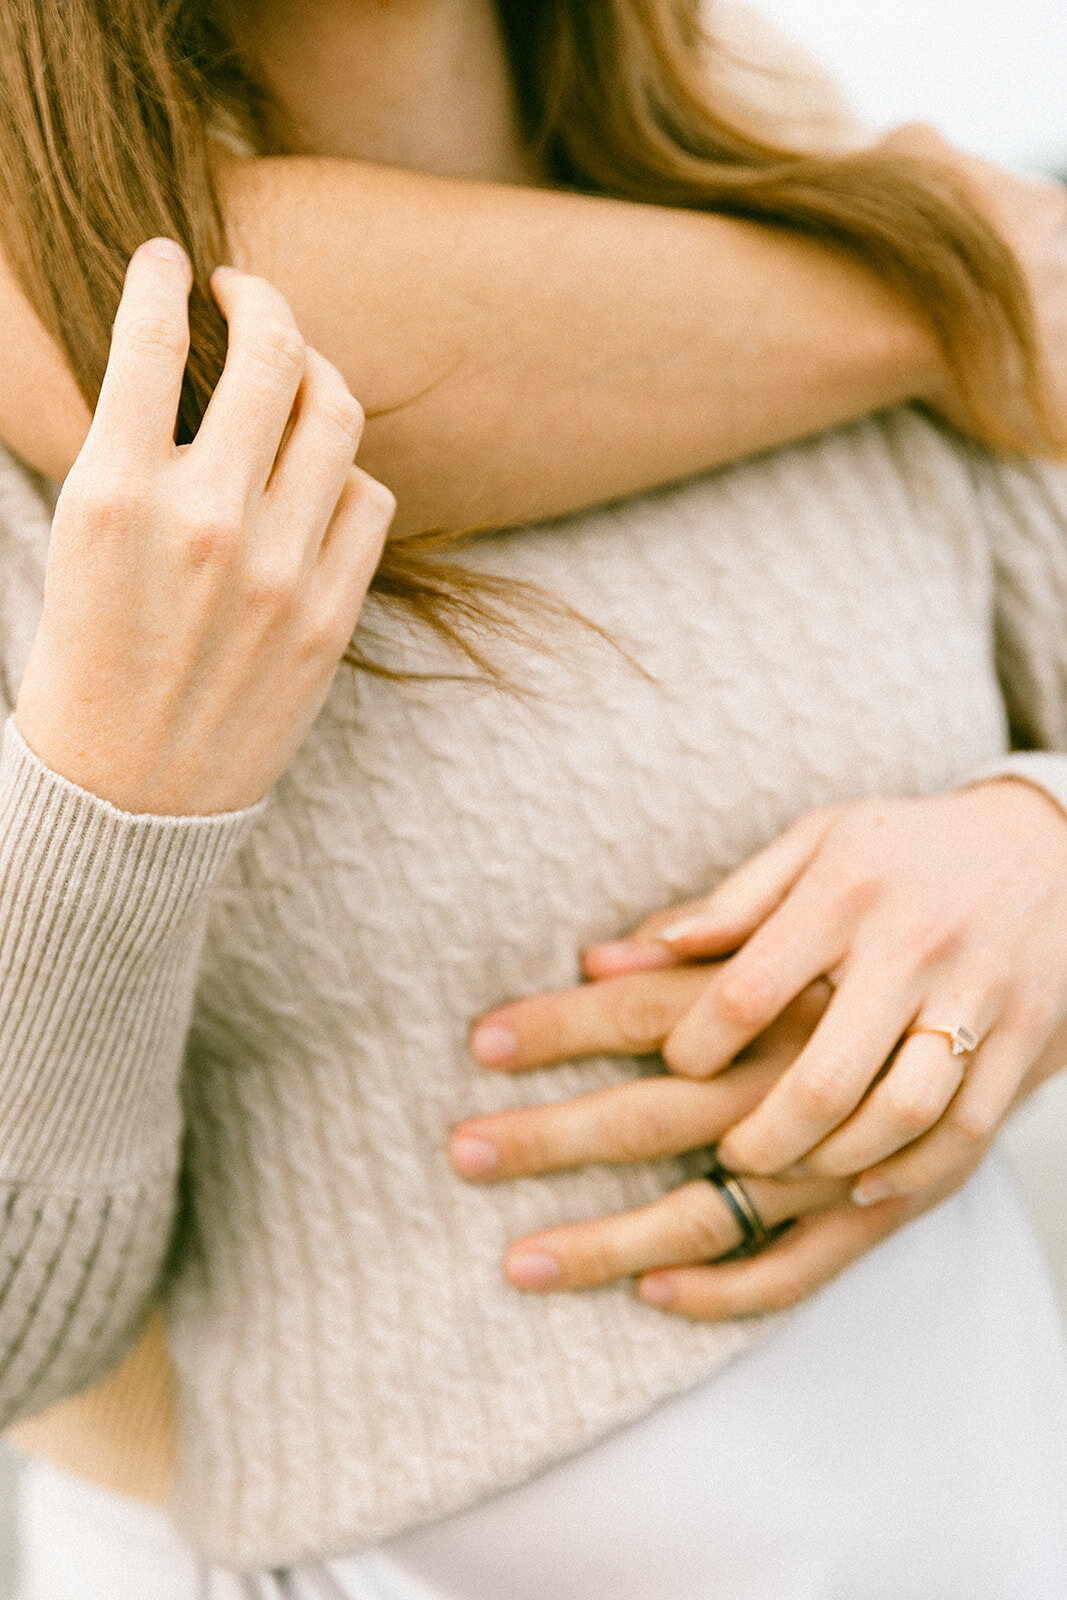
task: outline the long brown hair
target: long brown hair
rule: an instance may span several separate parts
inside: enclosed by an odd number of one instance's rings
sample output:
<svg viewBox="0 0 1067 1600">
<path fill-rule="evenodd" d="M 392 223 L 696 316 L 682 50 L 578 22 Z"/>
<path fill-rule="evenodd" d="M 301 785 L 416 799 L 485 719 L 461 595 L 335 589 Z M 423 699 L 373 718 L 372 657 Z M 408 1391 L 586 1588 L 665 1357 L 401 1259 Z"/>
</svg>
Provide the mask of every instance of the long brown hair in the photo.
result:
<svg viewBox="0 0 1067 1600">
<path fill-rule="evenodd" d="M 815 158 L 782 148 L 709 102 L 701 0 L 498 0 L 526 129 L 552 179 L 575 188 L 641 201 L 726 212 L 803 230 L 851 250 L 917 300 L 930 318 L 977 426 L 991 442 L 1010 447 L 1022 444 L 997 398 L 1005 372 L 1021 374 L 1032 420 L 1048 434 L 1033 316 L 1023 279 L 1008 249 L 961 191 L 930 165 L 877 150 Z M 225 359 L 225 327 L 207 289 L 210 272 L 227 258 L 226 233 L 212 181 L 208 123 L 226 120 L 254 146 L 263 144 L 271 121 L 265 96 L 217 20 L 214 0 L 0 0 L 0 225 L 8 257 L 34 308 L 65 354 L 87 403 L 95 405 L 127 259 L 144 238 L 161 233 L 181 239 L 194 261 L 193 342 L 180 413 L 180 438 L 193 435 Z M 390 544 L 374 584 L 383 599 L 413 611 L 482 663 L 470 624 L 500 618 L 504 591 L 442 556 L 439 540 Z"/>
</svg>

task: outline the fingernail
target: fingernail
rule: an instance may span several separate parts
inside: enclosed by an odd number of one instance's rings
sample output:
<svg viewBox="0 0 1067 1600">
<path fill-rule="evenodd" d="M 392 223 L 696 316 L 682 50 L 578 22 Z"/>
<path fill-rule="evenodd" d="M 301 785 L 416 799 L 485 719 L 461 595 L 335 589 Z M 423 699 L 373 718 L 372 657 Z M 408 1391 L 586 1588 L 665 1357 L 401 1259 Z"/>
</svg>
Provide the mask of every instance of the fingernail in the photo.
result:
<svg viewBox="0 0 1067 1600">
<path fill-rule="evenodd" d="M 675 1300 L 675 1290 L 673 1284 L 668 1278 L 646 1277 L 639 1282 L 638 1289 L 639 1297 L 648 1304 L 661 1308 L 669 1306 Z"/>
<path fill-rule="evenodd" d="M 517 1054 L 518 1038 L 512 1030 L 501 1025 L 492 1023 L 482 1023 L 474 1029 L 470 1041 L 471 1053 L 480 1064 L 487 1066 L 500 1066 L 511 1062 Z"/>
<path fill-rule="evenodd" d="M 522 1251 L 507 1257 L 506 1268 L 510 1280 L 518 1287 L 525 1289 L 549 1289 L 559 1282 L 562 1274 L 559 1262 L 545 1251 Z"/>
<path fill-rule="evenodd" d="M 696 936 L 711 934 L 717 929 L 716 920 L 704 915 L 695 915 L 670 925 L 655 936 L 659 940 L 668 943 Z"/>
<path fill-rule="evenodd" d="M 851 1191 L 851 1199 L 857 1206 L 870 1206 L 891 1198 L 893 1194 L 892 1188 L 884 1178 L 875 1176 L 861 1179 Z"/>
<path fill-rule="evenodd" d="M 165 237 L 157 237 L 148 241 L 141 246 L 138 252 L 172 263 L 189 266 L 189 257 L 180 244 L 175 240 Z"/>
<path fill-rule="evenodd" d="M 457 1136 L 450 1143 L 450 1160 L 461 1176 L 472 1178 L 483 1178 L 492 1176 L 498 1169 L 499 1159 L 497 1149 L 486 1140 L 471 1136 Z"/>
</svg>

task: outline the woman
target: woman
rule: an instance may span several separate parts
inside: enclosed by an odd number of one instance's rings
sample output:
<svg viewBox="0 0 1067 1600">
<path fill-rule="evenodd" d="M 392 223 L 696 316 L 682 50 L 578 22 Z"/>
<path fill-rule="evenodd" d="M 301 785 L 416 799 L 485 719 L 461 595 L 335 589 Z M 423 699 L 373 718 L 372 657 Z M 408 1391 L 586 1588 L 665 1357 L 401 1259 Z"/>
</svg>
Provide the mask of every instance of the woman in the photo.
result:
<svg viewBox="0 0 1067 1600">
<path fill-rule="evenodd" d="M 522 1219 L 541 1219 L 577 1203 L 583 1210 L 671 1187 L 676 1166 L 643 1170 L 605 1185 L 595 1174 L 509 1200 L 467 1197 L 448 1182 L 439 1153 L 462 1094 L 492 1108 L 500 1082 L 477 1087 L 459 1051 L 455 1027 L 492 997 L 561 979 L 577 943 L 712 875 L 820 796 L 819 759 L 797 785 L 798 769 L 779 751 L 789 793 L 768 791 L 761 816 L 742 787 L 722 800 L 741 835 L 710 843 L 696 832 L 695 795 L 722 745 L 721 728 L 695 723 L 694 693 L 724 666 L 735 672 L 769 594 L 779 599 L 782 531 L 768 525 L 745 558 L 766 580 L 757 612 L 734 624 L 718 658 L 707 633 L 730 614 L 704 610 L 694 635 L 692 614 L 715 592 L 715 566 L 731 578 L 739 525 L 756 537 L 748 507 L 782 500 L 806 514 L 797 561 L 814 561 L 825 534 L 832 561 L 831 620 L 845 627 L 834 647 L 809 653 L 833 672 L 832 694 L 819 691 L 814 747 L 841 728 L 842 672 L 851 657 L 874 671 L 867 709 L 879 733 L 861 774 L 851 733 L 832 756 L 825 788 L 910 783 L 919 789 L 965 777 L 997 754 L 1004 736 L 1000 707 L 988 667 L 987 565 L 979 525 L 987 529 L 1004 495 L 994 469 L 990 509 L 976 496 L 969 461 L 911 417 L 829 442 L 810 458 L 803 453 L 611 517 L 507 537 L 472 559 L 492 597 L 524 577 L 562 593 L 663 679 L 659 686 L 595 645 L 580 629 L 559 661 L 522 659 L 541 694 L 529 702 L 446 686 L 367 685 L 355 715 L 339 690 L 261 822 L 257 821 L 234 880 L 217 885 L 210 950 L 187 1054 L 187 1222 L 179 1236 L 172 1293 L 172 1333 L 183 1384 L 186 1514 L 198 1518 L 198 1540 L 224 1558 L 254 1565 L 329 1552 L 471 1499 L 524 1474 L 693 1380 L 746 1338 L 743 1330 L 666 1333 L 655 1316 L 615 1293 L 541 1314 L 515 1303 L 490 1275 L 496 1243 Z M 269 764 L 186 788 L 189 762 L 174 763 L 174 750 L 200 752 L 204 738 L 164 742 L 146 771 L 130 767 L 130 750 L 89 737 L 83 717 L 66 718 L 74 683 L 86 680 L 85 661 L 68 655 L 64 693 L 49 693 L 48 676 L 62 656 L 61 642 L 87 633 L 54 608 L 20 695 L 20 724 L 29 750 L 9 739 L 49 801 L 71 803 L 61 779 L 49 776 L 48 754 L 101 826 L 115 824 L 93 796 L 111 794 L 122 807 L 200 812 L 243 803 L 270 780 Z M 642 769 L 632 754 L 659 725 L 650 773 L 670 772 L 675 799 L 658 815 L 660 862 L 636 855 L 614 830 L 610 859 L 632 856 L 627 887 L 604 884 L 604 853 L 588 855 L 588 907 L 511 936 L 496 918 L 532 880 L 507 876 L 510 857 L 533 875 L 534 887 L 558 886 L 571 871 L 536 803 L 555 794 L 552 765 L 590 777 L 590 737 L 636 798 Z M 144 1162 L 146 1128 L 173 1152 L 177 1134 L 175 1045 L 185 1036 L 182 1007 L 149 1008 L 163 1030 L 151 1063 L 123 1034 L 122 1048 L 154 1114 L 132 1129 L 124 1107 L 97 1101 L 92 1050 L 85 1055 L 87 1100 L 100 1115 L 79 1126 L 87 1211 L 102 1178 L 113 1185 L 116 1140 Z M 100 1340 L 102 1302 L 63 1289 L 69 1263 L 86 1260 L 86 1236 L 73 1235 L 56 1277 L 65 1317 L 62 1360 L 84 1371 Z M 417 632 L 368 646 L 388 670 L 429 669 L 438 679 L 455 660 Z M 410 1063 L 411 1082 L 439 1047 L 444 1026 L 455 1083 L 433 1077 L 386 1137 L 396 1107 L 393 1084 L 401 1055 Z M 839 500 L 852 536 L 875 506 L 887 546 L 848 550 L 821 524 L 828 492 L 862 484 Z M 1032 851 L 1036 815 L 1048 818 L 1039 864 L 1044 869 L 1059 846 L 1061 818 L 1044 800 L 1029 794 L 1002 831 Z M 129 960 L 99 932 L 96 945 L 132 1016 L 146 1013 L 135 984 L 159 981 L 159 968 Z M 322 925 L 359 928 L 361 970 L 375 968 L 368 1012 L 352 975 L 322 946 Z M 411 982 L 411 943 L 442 912 L 434 995 L 402 991 Z M 416 805 L 437 789 L 448 803 L 431 810 L 443 820 L 441 838 L 427 839 L 400 818 L 413 773 L 427 786 Z M 868 586 L 875 561 L 893 630 L 859 613 L 846 625 L 855 597 L 846 572 Z M 197 928 L 177 917 L 174 927 L 136 922 L 154 948 L 186 963 Z M 381 1233 L 392 1207 L 399 1207 L 404 1256 L 421 1293 L 398 1299 L 398 1277 Z M 112 1273 L 157 1251 L 163 1222 L 144 1257 L 136 1233 L 125 1230 L 125 1245 L 112 1255 L 115 1235 L 93 1216 Z M 287 956 L 265 985 L 255 919 L 266 915 L 276 938 L 281 916 Z M 747 758 L 774 744 L 770 691 L 737 747 Z M 611 584 L 633 563 L 657 611 L 641 621 L 625 583 L 625 607 Z M 536 771 L 541 787 L 517 792 L 504 817 L 490 796 L 501 778 Z M 960 602 L 940 636 L 946 660 L 925 658 L 917 633 Z M 494 906 L 491 948 L 448 952 Z M 470 1407 L 492 1376 L 506 1397 L 466 1429 Z M 389 1437 L 360 1409 L 367 1393 L 389 1394 Z M 450 859 L 469 863 L 473 897 L 465 903 L 444 868 Z M 490 809 L 465 842 L 466 786 Z M 491 755 L 490 765 L 449 780 L 459 753 Z M 589 1387 L 569 1395 L 564 1346 L 582 1369 Z M 352 771 L 361 771 L 362 815 L 343 803 Z M 317 904 L 305 900 L 309 866 L 329 858 L 329 882 L 313 872 Z M 426 1203 L 428 1185 L 458 1220 L 458 1234 Z M 55 1314 L 48 1295 L 30 1299 L 30 1325 Z M 1013 518 L 1051 563 L 1024 505 Z M 441 1273 L 438 1247 L 452 1252 L 460 1271 L 454 1285 Z M 117 1339 L 131 1311 L 105 1294 Z M 304 1002 L 326 982 L 333 1000 L 309 1015 Z M 40 1108 L 24 1100 L 30 1140 L 41 1135 Z M 493 1328 L 507 1340 L 510 1373 L 494 1355 Z M 284 1412 L 284 1436 L 263 1433 L 275 1406 Z M 90 995 L 78 1038 L 97 1037 Z M 1040 639 L 1025 630 L 1026 661 L 1041 662 Z M 466 1295 L 476 1312 L 465 1336 L 456 1339 Z M 389 819 L 381 848 L 367 851 L 379 817 Z M 60 1388 L 76 1379 L 53 1366 L 48 1380 Z M 394 895 L 415 870 L 419 893 Z M 567 538 L 567 577 L 559 570 L 559 540 Z M 168 1174 L 151 1189 L 164 1208 Z M 20 1088 L 48 1087 L 36 1069 Z M 99 734 L 117 726 L 109 704 Z M 68 585 L 68 606 L 89 586 Z M 364 1232 L 352 1255 L 353 1218 Z M 946 715 L 956 738 L 943 750 Z M 200 550 L 218 560 L 221 541 Z"/>
</svg>

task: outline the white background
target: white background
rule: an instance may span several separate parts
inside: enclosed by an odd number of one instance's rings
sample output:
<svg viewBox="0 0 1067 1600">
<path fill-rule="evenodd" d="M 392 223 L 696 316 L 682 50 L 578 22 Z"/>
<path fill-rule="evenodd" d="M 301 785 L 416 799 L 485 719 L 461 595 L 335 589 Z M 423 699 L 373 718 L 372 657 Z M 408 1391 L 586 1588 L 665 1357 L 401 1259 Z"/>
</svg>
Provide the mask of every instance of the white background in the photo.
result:
<svg viewBox="0 0 1067 1600">
<path fill-rule="evenodd" d="M 1067 166 L 1067 0 L 754 0 L 755 5 L 801 37 L 850 89 L 858 106 L 874 123 L 885 126 L 916 117 L 937 122 L 953 139 L 985 154 L 1028 165 Z"/>
</svg>

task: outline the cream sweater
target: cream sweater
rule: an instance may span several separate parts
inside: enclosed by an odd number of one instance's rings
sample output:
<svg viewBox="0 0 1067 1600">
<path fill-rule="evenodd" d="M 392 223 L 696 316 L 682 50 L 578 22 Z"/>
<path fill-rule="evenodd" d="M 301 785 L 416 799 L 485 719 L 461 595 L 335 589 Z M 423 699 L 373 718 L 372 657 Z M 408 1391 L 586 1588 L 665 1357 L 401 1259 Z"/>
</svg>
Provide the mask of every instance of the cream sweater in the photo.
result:
<svg viewBox="0 0 1067 1600">
<path fill-rule="evenodd" d="M 353 685 L 344 673 L 301 756 L 264 807 L 232 819 L 128 818 L 43 769 L 9 725 L 0 748 L 0 1182 L 5 1198 L 0 1289 L 0 1420 L 31 1413 L 111 1367 L 161 1292 L 180 1379 L 177 1514 L 189 1537 L 217 1560 L 250 1566 L 349 1548 L 460 1506 L 547 1463 L 705 1375 L 761 1334 L 757 1326 L 687 1329 L 639 1306 L 625 1288 L 537 1302 L 508 1289 L 496 1265 L 503 1242 L 541 1223 L 640 1202 L 679 1179 L 684 1162 L 473 1191 L 454 1180 L 442 1155 L 448 1126 L 463 1114 L 625 1078 L 633 1063 L 605 1061 L 511 1084 L 475 1070 L 462 1045 L 471 1015 L 511 995 L 575 979 L 577 946 L 620 930 L 662 900 L 704 887 L 806 806 L 841 795 L 949 784 L 1004 750 L 1004 715 L 990 649 L 1023 739 L 1067 749 L 1067 653 L 1062 646 L 1067 492 L 1062 474 L 989 465 L 906 413 L 711 479 L 500 541 L 478 558 L 564 594 L 631 646 L 656 677 L 649 683 L 580 632 L 557 633 L 510 664 L 543 692 L 523 701 L 477 687 Z M 155 1323 L 116 1377 L 22 1427 L 23 1441 L 131 1493 L 159 1493 L 168 1481 L 172 1423 L 167 1364 Z M 795 147 L 847 146 L 864 138 L 833 86 L 746 7 L 714 4 L 716 92 Z M 52 492 L 0 454 L 0 702 L 12 702 L 38 613 Z M 1067 800 L 1065 762 L 1048 755 L 1001 760 Z M 422 641 L 392 639 L 389 658 L 452 668 Z"/>
<path fill-rule="evenodd" d="M 1023 738 L 1067 750 L 1067 474 L 1025 465 L 996 465 L 905 410 L 698 481 L 492 541 L 469 558 L 552 589 L 622 642 L 648 675 L 580 628 L 558 623 L 507 663 L 531 690 L 524 698 L 469 682 L 399 683 L 340 674 L 309 739 L 263 806 L 229 818 L 129 817 L 47 770 L 7 722 L 0 754 L 0 1272 L 0 1422 L 86 1384 L 121 1355 L 149 1304 L 162 1293 L 178 1380 L 180 1450 L 175 1512 L 186 1535 L 217 1562 L 252 1567 L 354 1548 L 460 1507 L 555 1460 L 711 1373 L 762 1335 L 760 1325 L 690 1326 L 639 1304 L 628 1285 L 536 1299 L 509 1288 L 498 1264 L 507 1241 L 546 1224 L 643 1203 L 680 1181 L 685 1162 L 580 1172 L 481 1189 L 462 1184 L 444 1158 L 448 1128 L 463 1116 L 625 1080 L 634 1063 L 605 1059 L 513 1080 L 477 1070 L 464 1047 L 470 1018 L 511 996 L 577 981 L 581 945 L 619 933 L 657 906 L 704 889 L 808 807 L 855 795 L 939 790 L 1004 757 L 1008 709 Z M 0 639 L 9 701 L 35 627 L 51 506 L 41 486 L 7 458 L 0 462 Z M 453 666 L 430 640 L 381 625 L 380 659 L 435 670 Z M 1013 759 L 1067 800 L 1062 761 L 1036 756 Z"/>
</svg>

